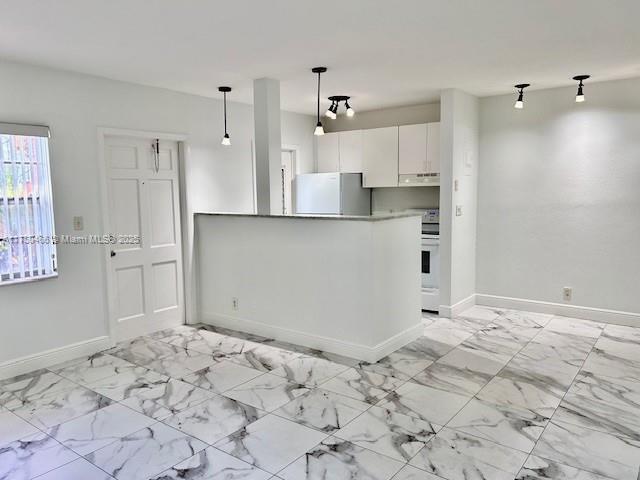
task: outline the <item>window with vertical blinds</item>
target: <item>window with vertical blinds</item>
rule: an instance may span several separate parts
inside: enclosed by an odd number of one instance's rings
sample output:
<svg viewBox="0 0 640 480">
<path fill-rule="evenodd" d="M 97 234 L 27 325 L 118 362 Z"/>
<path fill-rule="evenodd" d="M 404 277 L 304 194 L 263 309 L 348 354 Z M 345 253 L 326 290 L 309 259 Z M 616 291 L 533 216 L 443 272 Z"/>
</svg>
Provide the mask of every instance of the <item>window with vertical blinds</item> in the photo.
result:
<svg viewBox="0 0 640 480">
<path fill-rule="evenodd" d="M 57 275 L 56 260 L 56 252 L 48 142 L 49 132 L 48 127 L 0 123 L 0 285 L 40 279 Z"/>
</svg>

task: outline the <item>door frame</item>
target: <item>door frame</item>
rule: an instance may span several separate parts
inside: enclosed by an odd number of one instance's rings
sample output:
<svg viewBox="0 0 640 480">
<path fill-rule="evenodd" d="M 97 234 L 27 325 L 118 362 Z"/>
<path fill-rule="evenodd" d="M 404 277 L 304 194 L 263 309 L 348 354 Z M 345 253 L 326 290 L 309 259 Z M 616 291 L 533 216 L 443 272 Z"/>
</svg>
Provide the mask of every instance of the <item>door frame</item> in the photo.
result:
<svg viewBox="0 0 640 480">
<path fill-rule="evenodd" d="M 295 215 L 295 190 L 293 187 L 294 178 L 300 174 L 299 167 L 299 157 L 300 147 L 297 145 L 285 144 L 281 144 L 281 152 L 290 152 L 292 161 L 292 177 L 291 200 L 292 209 L 291 215 Z"/>
<path fill-rule="evenodd" d="M 192 243 L 186 243 L 192 240 L 192 236 L 188 234 L 187 201 L 185 185 L 185 166 L 186 154 L 188 150 L 188 135 L 160 132 L 103 127 L 98 127 L 97 131 L 98 155 L 98 169 L 100 197 L 101 225 L 104 234 L 109 231 L 111 223 L 109 204 L 107 170 L 105 162 L 105 137 L 115 136 L 137 138 L 156 138 L 161 140 L 178 142 L 178 176 L 180 219 L 180 232 L 182 248 L 180 253 L 183 267 L 182 277 L 178 280 L 182 282 L 184 309 L 183 325 L 191 316 L 194 306 L 192 294 L 194 278 L 190 259 L 192 255 Z M 107 332 L 111 345 L 115 345 L 115 338 L 116 326 L 115 321 L 116 303 L 115 286 L 109 273 L 110 249 L 103 249 L 101 265 L 104 285 L 103 289 L 106 300 L 104 311 Z"/>
</svg>

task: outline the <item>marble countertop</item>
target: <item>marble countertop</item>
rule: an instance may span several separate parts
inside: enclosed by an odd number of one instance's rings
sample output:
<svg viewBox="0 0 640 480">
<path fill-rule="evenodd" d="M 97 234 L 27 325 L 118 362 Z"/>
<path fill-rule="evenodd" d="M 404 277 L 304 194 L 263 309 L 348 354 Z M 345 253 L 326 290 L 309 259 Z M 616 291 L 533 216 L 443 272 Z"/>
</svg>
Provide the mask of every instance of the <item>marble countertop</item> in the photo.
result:
<svg viewBox="0 0 640 480">
<path fill-rule="evenodd" d="M 194 215 L 224 216 L 241 217 L 272 218 L 297 219 L 331 220 L 365 221 L 379 221 L 409 217 L 420 217 L 421 213 L 411 212 L 403 212 L 379 214 L 375 214 L 367 216 L 335 215 L 276 215 L 254 214 L 236 213 L 214 212 L 195 212 Z"/>
</svg>

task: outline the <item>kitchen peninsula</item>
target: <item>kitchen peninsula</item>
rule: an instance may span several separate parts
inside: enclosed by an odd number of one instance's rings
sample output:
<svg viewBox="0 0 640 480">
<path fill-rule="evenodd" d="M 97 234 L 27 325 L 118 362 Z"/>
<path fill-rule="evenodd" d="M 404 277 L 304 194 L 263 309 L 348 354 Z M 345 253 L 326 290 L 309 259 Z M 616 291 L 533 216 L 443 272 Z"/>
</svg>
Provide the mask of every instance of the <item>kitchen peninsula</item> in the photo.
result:
<svg viewBox="0 0 640 480">
<path fill-rule="evenodd" d="M 421 219 L 419 214 L 376 216 L 273 216 L 197 213 L 195 219 L 196 253 L 199 317 L 203 322 L 258 334 L 371 362 L 379 359 L 421 335 L 420 264 L 420 239 Z"/>
</svg>

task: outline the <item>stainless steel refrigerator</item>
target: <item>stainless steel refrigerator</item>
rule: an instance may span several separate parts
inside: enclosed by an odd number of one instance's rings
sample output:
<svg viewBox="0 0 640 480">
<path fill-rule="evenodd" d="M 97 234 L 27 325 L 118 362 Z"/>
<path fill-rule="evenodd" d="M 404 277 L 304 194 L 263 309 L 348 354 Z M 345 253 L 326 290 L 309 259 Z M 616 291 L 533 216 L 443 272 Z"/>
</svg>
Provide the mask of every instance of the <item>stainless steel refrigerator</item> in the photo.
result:
<svg viewBox="0 0 640 480">
<path fill-rule="evenodd" d="M 362 187 L 362 175 L 357 173 L 314 173 L 295 176 L 295 207 L 296 214 L 323 215 L 345 215 L 368 216 L 371 212 L 371 190 Z"/>
</svg>

